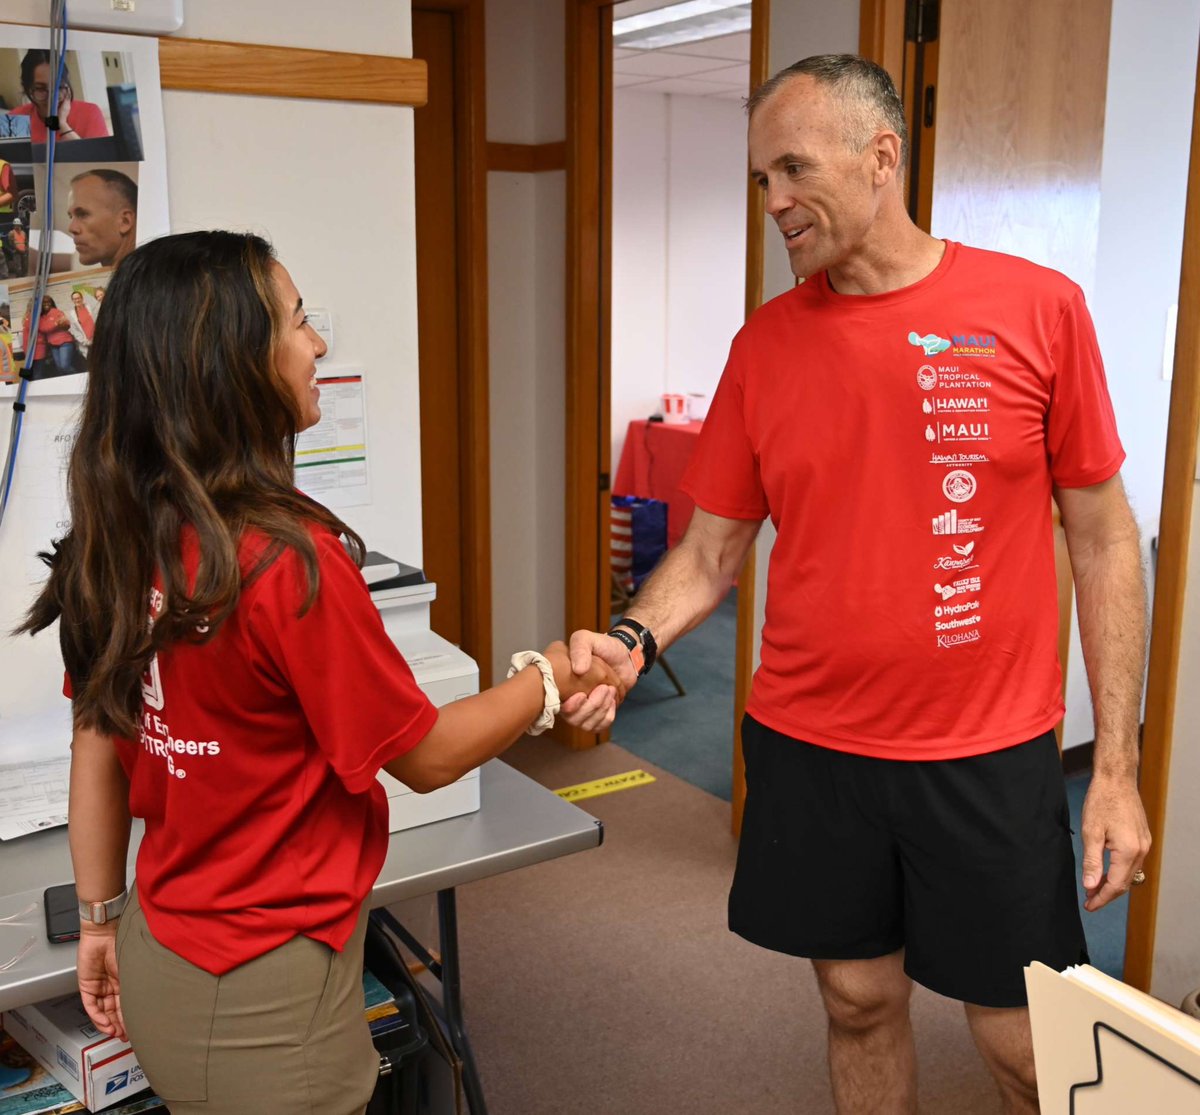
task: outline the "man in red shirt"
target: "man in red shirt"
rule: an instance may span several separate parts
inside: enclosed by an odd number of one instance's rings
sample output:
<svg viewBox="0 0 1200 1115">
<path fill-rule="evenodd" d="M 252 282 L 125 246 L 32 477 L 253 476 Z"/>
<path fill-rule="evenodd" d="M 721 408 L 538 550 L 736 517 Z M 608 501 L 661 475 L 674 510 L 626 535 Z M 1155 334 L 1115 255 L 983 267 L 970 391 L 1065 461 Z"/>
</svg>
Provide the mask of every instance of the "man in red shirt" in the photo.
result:
<svg viewBox="0 0 1200 1115">
<path fill-rule="evenodd" d="M 1150 840 L 1136 780 L 1145 619 L 1138 533 L 1118 476 L 1123 457 L 1092 325 L 1079 288 L 1066 277 L 1023 260 L 934 239 L 914 225 L 904 207 L 905 114 L 888 74 L 854 56 L 815 56 L 767 81 L 748 102 L 750 166 L 802 284 L 759 309 L 738 334 L 683 487 L 697 504 L 690 527 L 610 633 L 576 632 L 570 645 L 576 671 L 600 655 L 633 682 L 662 648 L 705 619 L 729 589 L 766 516 L 778 531 L 770 562 L 761 657 L 742 730 L 749 793 L 730 904 L 730 928 L 766 948 L 812 959 L 828 1014 L 832 1087 L 839 1112 L 916 1111 L 916 1063 L 908 1006 L 912 980 L 964 1003 L 972 1034 L 1012 1113 L 1038 1110 L 1023 968 L 1035 959 L 1060 968 L 1086 959 L 1062 771 L 1052 729 L 1063 714 L 1050 499 L 1057 501 L 1067 534 L 1096 723 L 1095 764 L 1083 818 L 1085 908 L 1094 911 L 1136 883 Z M 564 707 L 569 719 L 591 713 L 585 700 Z"/>
</svg>

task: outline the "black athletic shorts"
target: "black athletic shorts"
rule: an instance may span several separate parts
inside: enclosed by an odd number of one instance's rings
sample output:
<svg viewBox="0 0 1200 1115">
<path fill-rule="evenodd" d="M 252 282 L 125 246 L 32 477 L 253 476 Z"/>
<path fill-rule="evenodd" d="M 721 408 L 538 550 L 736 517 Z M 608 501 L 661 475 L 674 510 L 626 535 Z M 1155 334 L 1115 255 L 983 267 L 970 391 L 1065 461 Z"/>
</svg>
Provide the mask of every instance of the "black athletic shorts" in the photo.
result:
<svg viewBox="0 0 1200 1115">
<path fill-rule="evenodd" d="M 742 729 L 747 785 L 746 807 L 729 908 L 730 930 L 767 949 L 814 959 L 866 959 L 905 950 L 904 969 L 913 980 L 946 997 L 995 1008 L 1026 1005 L 1023 968 L 1036 959 L 1056 969 L 1087 961 L 1062 767 L 1053 731 L 1026 743 L 987 754 L 955 760 L 908 761 L 867 758 L 805 743 L 771 730 L 747 715 Z"/>
</svg>

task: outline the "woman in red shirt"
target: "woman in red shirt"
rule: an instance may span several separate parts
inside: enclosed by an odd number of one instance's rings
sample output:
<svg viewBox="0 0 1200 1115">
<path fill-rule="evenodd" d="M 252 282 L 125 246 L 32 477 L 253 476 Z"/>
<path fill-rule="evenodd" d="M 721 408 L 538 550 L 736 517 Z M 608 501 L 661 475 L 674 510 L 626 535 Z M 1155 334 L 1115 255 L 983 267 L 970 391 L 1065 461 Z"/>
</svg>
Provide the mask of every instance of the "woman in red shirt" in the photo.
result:
<svg viewBox="0 0 1200 1115">
<path fill-rule="evenodd" d="M 80 370 L 75 365 L 77 349 L 69 318 L 65 312 L 58 308 L 53 298 L 48 295 L 43 298 L 41 315 L 38 322 L 39 342 L 43 341 L 48 348 L 53 367 L 52 371 L 48 370 L 53 375 L 64 375 Z M 41 356 L 46 355 L 44 346 L 41 351 Z"/>
<path fill-rule="evenodd" d="M 102 1032 L 128 1035 L 150 1082 L 176 1115 L 304 1112 L 343 1115 L 364 1111 L 379 1069 L 362 1011 L 361 972 L 366 900 L 388 848 L 387 799 L 375 776 L 382 768 L 420 793 L 448 784 L 552 717 L 561 697 L 569 707 L 588 703 L 593 728 L 610 721 L 619 689 L 607 666 L 575 679 L 563 643 L 517 659 L 509 681 L 439 709 L 429 704 L 386 632 L 359 571 L 363 543 L 341 520 L 294 487 L 294 437 L 321 418 L 315 366 L 326 346 L 308 324 L 293 280 L 258 236 L 199 231 L 157 239 L 132 252 L 115 273 L 91 343 L 89 382 L 69 470 L 71 530 L 55 547 L 49 580 L 24 624 L 32 632 L 57 620 L 74 711 L 69 835 L 82 916 L 77 973 L 85 1007 Z M 134 889 L 125 893 L 130 814 L 145 818 Z"/>
<path fill-rule="evenodd" d="M 21 63 L 21 87 L 29 102 L 9 110 L 11 115 L 30 116 L 30 138 L 33 143 L 45 143 L 47 138 L 46 117 L 51 114 L 49 105 L 53 84 L 50 51 L 35 48 L 26 52 Z M 94 103 L 74 100 L 70 82 L 65 73 L 60 83 L 57 113 L 60 119 L 59 141 L 104 137 L 110 133 L 101 109 Z"/>
</svg>

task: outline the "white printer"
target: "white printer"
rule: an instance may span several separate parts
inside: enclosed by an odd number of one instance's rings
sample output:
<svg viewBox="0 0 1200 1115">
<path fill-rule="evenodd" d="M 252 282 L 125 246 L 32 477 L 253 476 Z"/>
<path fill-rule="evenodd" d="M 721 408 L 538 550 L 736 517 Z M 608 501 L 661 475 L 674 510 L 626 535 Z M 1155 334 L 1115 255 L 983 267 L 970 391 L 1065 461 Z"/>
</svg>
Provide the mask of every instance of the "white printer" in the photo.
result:
<svg viewBox="0 0 1200 1115">
<path fill-rule="evenodd" d="M 420 688 L 437 707 L 479 692 L 479 673 L 476 661 L 430 629 L 430 605 L 436 596 L 436 585 L 431 582 L 372 591 L 372 597 L 381 614 L 387 632 L 408 663 Z M 418 794 L 384 772 L 378 776 L 386 789 L 389 801 L 389 831 L 395 832 L 475 811 L 480 808 L 479 773 L 476 768 L 452 784 L 427 794 Z"/>
</svg>

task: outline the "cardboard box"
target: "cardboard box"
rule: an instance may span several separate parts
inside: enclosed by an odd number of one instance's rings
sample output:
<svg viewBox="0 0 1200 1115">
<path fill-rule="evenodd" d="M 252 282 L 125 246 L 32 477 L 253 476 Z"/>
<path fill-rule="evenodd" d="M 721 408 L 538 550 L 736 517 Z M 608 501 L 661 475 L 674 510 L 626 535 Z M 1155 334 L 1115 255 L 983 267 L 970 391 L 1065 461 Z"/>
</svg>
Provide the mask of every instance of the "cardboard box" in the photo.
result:
<svg viewBox="0 0 1200 1115">
<path fill-rule="evenodd" d="M 440 706 L 479 692 L 478 665 L 461 650 L 429 629 L 429 605 L 436 595 L 436 585 L 427 583 L 376 592 L 372 596 L 383 617 L 385 629 L 410 666 L 418 685 L 435 705 Z M 402 783 L 381 771 L 378 777 L 385 787 L 389 801 L 389 832 L 395 832 L 476 811 L 480 808 L 479 771 L 473 770 L 451 785 L 424 795 L 415 793 Z"/>
<path fill-rule="evenodd" d="M 65 1088 L 91 1111 L 100 1111 L 125 1100 L 149 1086 L 128 1042 L 106 1036 L 97 1030 L 87 1016 L 78 993 L 4 1012 L 3 1023 L 4 1030 L 42 1064 Z"/>
</svg>

